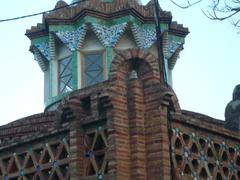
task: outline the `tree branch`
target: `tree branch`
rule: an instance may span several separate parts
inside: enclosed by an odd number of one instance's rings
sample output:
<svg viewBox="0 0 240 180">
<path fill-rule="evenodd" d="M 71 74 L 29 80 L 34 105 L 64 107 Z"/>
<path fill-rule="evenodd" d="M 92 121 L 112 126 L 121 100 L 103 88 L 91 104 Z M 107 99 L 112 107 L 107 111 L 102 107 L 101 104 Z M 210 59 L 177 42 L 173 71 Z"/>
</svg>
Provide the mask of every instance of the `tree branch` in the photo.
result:
<svg viewBox="0 0 240 180">
<path fill-rule="evenodd" d="M 216 20 L 223 21 L 227 19 L 231 19 L 232 20 L 232 24 L 236 27 L 240 27 L 240 0 L 210 0 L 211 4 L 207 10 L 202 10 L 203 14 L 208 18 L 212 20 Z M 185 0 L 185 5 L 182 5 L 178 3 L 176 3 L 176 0 L 170 0 L 170 2 L 171 2 L 178 7 L 184 9 L 186 9 L 199 3 L 204 0 L 192 0 L 193 2 L 190 0 Z"/>
<path fill-rule="evenodd" d="M 240 14 L 240 0 L 231 0 L 231 2 L 229 1 L 223 1 L 225 2 L 220 4 L 221 0 L 217 0 L 215 1 L 213 0 L 213 3 L 211 7 L 211 11 L 202 11 L 205 15 L 207 17 L 212 20 L 217 20 L 222 21 L 228 19 L 232 19 L 233 17 L 237 17 L 237 20 L 232 20 L 232 24 L 236 27 L 239 27 L 240 25 L 240 17 L 237 16 L 237 14 Z"/>
<path fill-rule="evenodd" d="M 181 5 L 177 3 L 173 0 L 170 0 L 173 4 L 179 7 L 179 8 L 186 9 L 197 4 L 201 2 L 202 0 L 195 1 L 194 3 L 190 3 L 190 2 L 191 1 L 187 0 L 187 5 Z"/>
</svg>

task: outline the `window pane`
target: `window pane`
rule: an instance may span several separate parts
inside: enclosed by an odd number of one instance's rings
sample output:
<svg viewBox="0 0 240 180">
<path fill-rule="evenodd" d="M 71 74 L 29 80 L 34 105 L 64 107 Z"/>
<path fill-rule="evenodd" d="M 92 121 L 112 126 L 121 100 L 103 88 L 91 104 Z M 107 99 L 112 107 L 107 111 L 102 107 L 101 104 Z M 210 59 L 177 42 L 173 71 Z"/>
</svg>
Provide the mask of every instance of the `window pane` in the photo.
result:
<svg viewBox="0 0 240 180">
<path fill-rule="evenodd" d="M 71 74 L 72 70 L 71 69 L 71 58 L 67 57 L 69 58 L 66 58 L 60 61 L 60 72 L 61 76 L 63 74 L 67 75 L 65 74 Z"/>
<path fill-rule="evenodd" d="M 59 89 L 60 93 L 68 92 L 72 90 L 72 76 L 71 61 L 72 61 L 71 57 L 68 57 L 59 61 Z"/>
<path fill-rule="evenodd" d="M 84 61 L 85 61 L 84 74 L 84 82 L 85 86 L 87 86 L 95 84 L 100 82 L 103 81 L 104 77 L 103 76 L 103 64 L 102 55 L 100 54 L 88 54 L 90 55 L 86 55 Z"/>
</svg>

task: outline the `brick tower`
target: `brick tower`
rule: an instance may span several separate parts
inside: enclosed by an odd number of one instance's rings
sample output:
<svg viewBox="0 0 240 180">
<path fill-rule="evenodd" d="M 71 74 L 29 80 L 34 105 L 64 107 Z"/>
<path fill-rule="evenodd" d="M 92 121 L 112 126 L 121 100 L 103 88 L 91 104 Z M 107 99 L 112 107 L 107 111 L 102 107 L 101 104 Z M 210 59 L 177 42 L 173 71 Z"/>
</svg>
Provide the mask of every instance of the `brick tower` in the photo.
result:
<svg viewBox="0 0 240 180">
<path fill-rule="evenodd" d="M 44 74 L 45 112 L 18 120 L 0 127 L 0 179 L 69 180 L 75 180 L 108 179 L 112 180 L 197 179 L 236 179 L 240 177 L 240 149 L 238 132 L 233 132 L 224 128 L 224 122 L 197 113 L 182 110 L 179 105 L 175 94 L 171 87 L 172 71 L 183 46 L 185 37 L 188 33 L 187 29 L 173 21 L 171 13 L 161 10 L 161 28 L 163 32 L 163 48 L 165 57 L 168 86 L 161 83 L 158 62 L 154 13 L 154 4 L 150 1 L 145 7 L 135 0 L 86 0 L 73 3 L 69 5 L 63 1 L 58 1 L 53 12 L 44 14 L 42 23 L 27 30 L 26 35 L 31 41 L 30 49 Z"/>
</svg>

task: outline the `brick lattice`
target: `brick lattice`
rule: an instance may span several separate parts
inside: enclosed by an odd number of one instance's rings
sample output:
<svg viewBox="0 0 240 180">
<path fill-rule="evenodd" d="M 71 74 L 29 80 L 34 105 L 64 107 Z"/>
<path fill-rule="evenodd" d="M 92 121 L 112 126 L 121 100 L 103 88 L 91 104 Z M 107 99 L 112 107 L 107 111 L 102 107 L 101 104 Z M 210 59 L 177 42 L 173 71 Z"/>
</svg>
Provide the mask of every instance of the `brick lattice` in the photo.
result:
<svg viewBox="0 0 240 180">
<path fill-rule="evenodd" d="M 172 151 L 173 157 L 174 167 L 176 171 L 176 176 L 181 179 L 225 179 L 234 180 L 240 178 L 240 148 L 239 144 L 228 143 L 223 138 L 213 139 L 209 136 L 203 135 L 198 133 L 198 131 L 190 132 L 192 131 L 181 130 L 181 128 L 175 128 L 171 131 L 173 132 L 171 143 L 172 143 Z"/>
<path fill-rule="evenodd" d="M 56 140 L 52 140 L 47 143 L 40 143 L 31 147 L 27 149 L 23 147 L 19 147 L 19 149 L 15 152 L 11 154 L 5 155 L 1 155 L 0 162 L 0 179 L 4 179 L 15 180 L 15 179 L 22 180 L 34 179 L 39 180 L 47 180 L 45 179 L 53 180 L 57 179 L 62 180 L 66 180 L 70 179 L 69 166 L 69 140 L 66 138 Z"/>
</svg>

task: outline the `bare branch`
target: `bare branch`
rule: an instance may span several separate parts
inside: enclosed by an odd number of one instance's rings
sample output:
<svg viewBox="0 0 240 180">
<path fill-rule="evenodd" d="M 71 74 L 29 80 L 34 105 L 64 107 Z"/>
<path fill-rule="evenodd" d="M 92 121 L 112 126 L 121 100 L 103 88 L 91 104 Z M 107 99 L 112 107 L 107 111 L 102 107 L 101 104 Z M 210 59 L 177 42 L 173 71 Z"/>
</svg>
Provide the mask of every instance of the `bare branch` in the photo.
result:
<svg viewBox="0 0 240 180">
<path fill-rule="evenodd" d="M 197 4 L 201 2 L 202 0 L 195 1 L 194 3 L 190 3 L 189 0 L 187 0 L 187 5 L 181 5 L 177 3 L 173 0 L 170 0 L 173 4 L 179 7 L 179 8 L 186 9 Z"/>
<path fill-rule="evenodd" d="M 239 28 L 240 26 L 240 19 L 236 20 L 238 21 L 232 21 L 232 23 L 235 27 Z"/>
<path fill-rule="evenodd" d="M 229 19 L 234 26 L 240 28 L 240 0 L 210 0 L 210 3 L 209 8 L 205 9 L 207 10 L 202 10 L 203 14 L 210 19 L 213 20 L 223 21 Z M 185 9 L 186 9 L 201 2 L 202 0 L 185 0 L 185 5 L 182 5 L 178 3 L 175 2 L 178 0 L 170 0 L 173 4 L 180 8 Z"/>
<path fill-rule="evenodd" d="M 226 16 L 220 17 L 217 15 L 216 10 L 213 10 L 213 11 L 211 14 L 208 10 L 207 13 L 202 10 L 202 11 L 205 15 L 207 17 L 212 20 L 218 20 L 222 21 L 228 19 L 232 17 L 238 13 L 240 12 L 240 9 L 236 11 L 231 13 L 231 14 Z"/>
<path fill-rule="evenodd" d="M 238 7 L 233 7 L 225 2 L 224 3 L 224 7 L 219 7 L 220 0 L 216 0 L 218 1 L 213 1 L 213 4 L 211 8 L 211 12 L 207 11 L 205 12 L 204 10 L 203 13 L 210 19 L 215 20 L 219 20 L 221 21 L 232 18 L 234 16 L 240 12 L 240 0 L 233 0 L 235 4 L 236 3 L 239 2 Z"/>
</svg>

